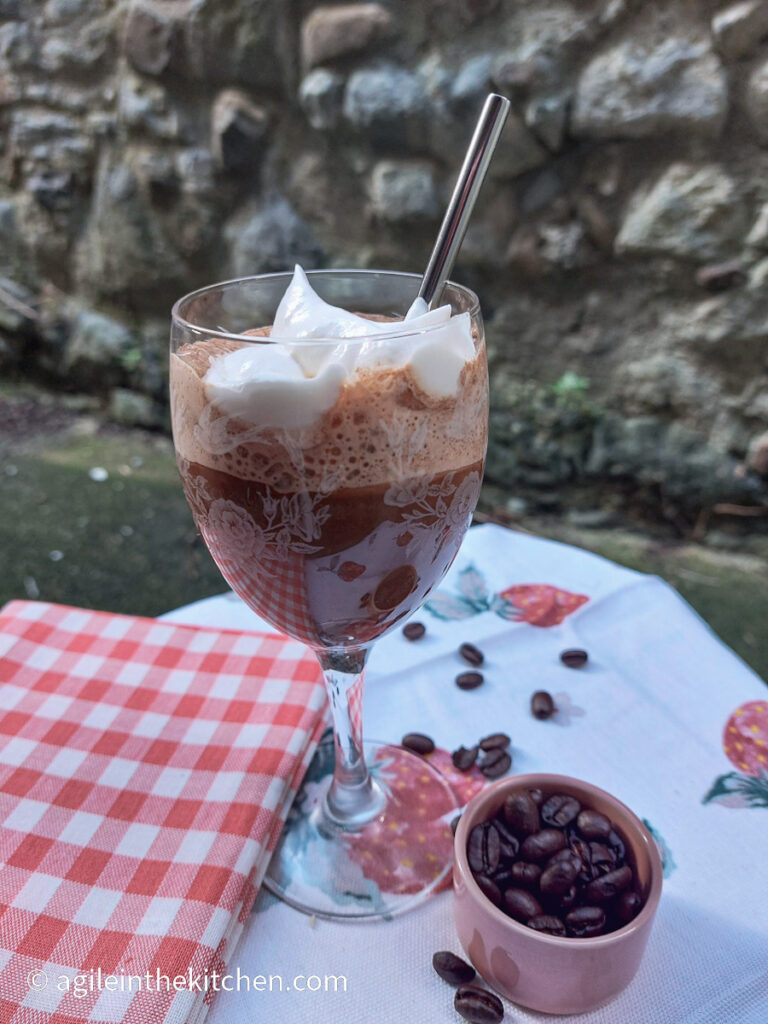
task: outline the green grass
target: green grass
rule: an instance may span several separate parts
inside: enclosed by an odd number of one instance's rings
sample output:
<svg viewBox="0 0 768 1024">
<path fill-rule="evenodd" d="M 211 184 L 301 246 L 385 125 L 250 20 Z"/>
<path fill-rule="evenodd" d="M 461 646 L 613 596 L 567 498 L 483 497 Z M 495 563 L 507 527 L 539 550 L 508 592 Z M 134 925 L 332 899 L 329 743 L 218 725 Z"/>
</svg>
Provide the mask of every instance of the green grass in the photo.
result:
<svg viewBox="0 0 768 1024">
<path fill-rule="evenodd" d="M 43 600 L 151 616 L 227 588 L 195 530 L 167 442 L 134 435 L 79 438 L 32 454 L 6 456 L 0 468 L 0 550 L 5 568 L 0 575 L 0 601 L 38 596 Z M 93 467 L 105 468 L 110 476 L 99 483 L 88 476 Z"/>
</svg>

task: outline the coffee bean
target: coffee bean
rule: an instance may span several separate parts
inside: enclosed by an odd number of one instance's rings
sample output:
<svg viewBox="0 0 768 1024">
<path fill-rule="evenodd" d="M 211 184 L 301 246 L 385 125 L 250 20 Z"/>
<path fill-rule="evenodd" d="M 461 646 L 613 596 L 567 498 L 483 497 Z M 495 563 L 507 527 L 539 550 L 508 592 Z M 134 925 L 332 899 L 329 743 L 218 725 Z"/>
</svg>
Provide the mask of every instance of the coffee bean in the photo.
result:
<svg viewBox="0 0 768 1024">
<path fill-rule="evenodd" d="M 592 872 L 592 864 L 590 848 L 590 844 L 574 833 L 570 835 L 568 840 L 570 849 L 579 857 L 582 865 L 579 876 L 581 881 L 586 882 L 590 881 L 594 876 Z"/>
<path fill-rule="evenodd" d="M 434 742 L 429 736 L 418 733 L 409 733 L 404 736 L 401 741 L 401 746 L 423 756 L 432 753 L 435 748 Z"/>
<path fill-rule="evenodd" d="M 434 954 L 432 960 L 433 968 L 440 977 L 449 984 L 456 986 L 469 983 L 476 977 L 475 969 L 467 962 L 449 951 L 439 951 Z"/>
<path fill-rule="evenodd" d="M 494 880 L 483 874 L 477 874 L 474 877 L 478 886 L 486 897 L 493 903 L 498 906 L 501 904 L 502 896 L 501 890 Z"/>
<path fill-rule="evenodd" d="M 552 696 L 546 691 L 536 691 L 531 698 L 531 711 L 534 717 L 540 720 L 550 719 L 556 710 Z"/>
<path fill-rule="evenodd" d="M 585 897 L 589 903 L 601 903 L 607 901 L 630 885 L 632 881 L 632 871 L 629 866 L 625 865 L 602 875 L 590 882 L 585 891 Z"/>
<path fill-rule="evenodd" d="M 617 915 L 622 922 L 627 923 L 633 919 L 639 912 L 643 905 L 643 899 L 637 892 L 631 891 L 625 891 L 619 897 L 615 907 Z"/>
<path fill-rule="evenodd" d="M 458 674 L 455 679 L 455 683 L 461 690 L 472 690 L 482 685 L 484 678 L 480 672 L 474 671 L 467 671 Z"/>
<path fill-rule="evenodd" d="M 565 666 L 576 669 L 581 668 L 588 662 L 588 655 L 586 651 L 579 649 L 569 649 L 561 652 L 560 659 Z"/>
<path fill-rule="evenodd" d="M 538 807 L 543 803 L 544 799 L 544 794 L 542 790 L 538 787 L 534 787 L 527 790 L 531 798 Z"/>
<path fill-rule="evenodd" d="M 604 844 L 596 842 L 589 842 L 590 861 L 593 871 L 593 877 L 607 873 L 613 870 L 616 866 L 617 860 L 615 852 L 609 847 Z"/>
<path fill-rule="evenodd" d="M 486 778 L 491 779 L 499 778 L 507 772 L 511 766 L 511 758 L 508 752 L 498 748 L 488 753 L 479 766 L 481 771 Z"/>
<path fill-rule="evenodd" d="M 566 936 L 566 929 L 564 923 L 559 917 L 552 915 L 540 914 L 533 917 L 526 922 L 527 926 L 535 930 L 556 936 Z"/>
<path fill-rule="evenodd" d="M 511 744 L 511 738 L 504 733 L 494 733 L 480 740 L 479 747 L 484 751 L 489 751 L 498 748 L 506 749 Z"/>
<path fill-rule="evenodd" d="M 574 883 L 566 892 L 562 894 L 557 902 L 559 909 L 564 910 L 571 908 L 576 901 L 577 897 L 579 894 L 579 890 Z"/>
<path fill-rule="evenodd" d="M 557 794 L 550 796 L 540 808 L 541 818 L 544 823 L 553 827 L 565 827 L 576 818 L 581 809 L 580 803 L 574 798 L 566 794 Z"/>
<path fill-rule="evenodd" d="M 458 814 L 452 819 L 450 824 L 451 830 L 454 836 L 455 836 L 458 825 L 461 818 L 461 814 Z"/>
<path fill-rule="evenodd" d="M 462 643 L 459 649 L 459 655 L 469 664 L 478 669 L 484 663 L 484 656 L 481 650 L 471 643 Z"/>
<path fill-rule="evenodd" d="M 470 833 L 467 846 L 467 858 L 473 874 L 483 874 L 490 875 L 495 871 L 499 863 L 500 853 L 500 841 L 499 834 L 491 822 L 486 822 L 474 826 Z"/>
<path fill-rule="evenodd" d="M 611 831 L 612 826 L 610 820 L 604 815 L 592 809 L 581 810 L 576 819 L 576 827 L 583 838 L 590 840 L 602 840 L 607 839 Z"/>
<path fill-rule="evenodd" d="M 526 838 L 521 845 L 520 852 L 521 857 L 527 861 L 540 861 L 548 858 L 566 845 L 566 838 L 563 832 L 557 829 L 544 829 Z"/>
<path fill-rule="evenodd" d="M 526 889 L 516 888 L 511 888 L 504 891 L 503 904 L 507 914 L 520 922 L 524 923 L 530 918 L 542 913 L 542 909 L 537 899 Z"/>
<path fill-rule="evenodd" d="M 516 861 L 510 870 L 510 874 L 514 883 L 519 886 L 530 888 L 534 887 L 537 883 L 542 873 L 542 869 L 540 865 L 523 861 Z"/>
<path fill-rule="evenodd" d="M 557 860 L 554 856 L 544 870 L 540 879 L 540 890 L 543 895 L 562 895 L 570 889 L 581 868 L 581 861 L 571 851 L 567 851 L 566 856 Z"/>
<path fill-rule="evenodd" d="M 499 1024 L 503 1020 L 504 1010 L 501 1000 L 494 993 L 472 985 L 463 985 L 457 990 L 454 1000 L 454 1008 L 464 1019 L 472 1024 Z"/>
<path fill-rule="evenodd" d="M 420 622 L 414 621 L 406 624 L 402 630 L 403 636 L 410 641 L 415 641 L 420 639 L 426 634 L 426 627 Z"/>
<path fill-rule="evenodd" d="M 539 831 L 540 827 L 540 816 L 539 809 L 530 793 L 517 792 L 507 795 L 503 807 L 504 819 L 518 836 L 527 836 Z"/>
<path fill-rule="evenodd" d="M 468 772 L 476 762 L 478 751 L 478 747 L 466 748 L 462 746 L 453 752 L 451 756 L 454 767 L 461 772 Z"/>
<path fill-rule="evenodd" d="M 588 937 L 600 934 L 604 931 L 606 920 L 605 912 L 602 907 L 590 906 L 583 906 L 570 911 L 565 918 L 565 924 L 569 933 L 575 937 Z"/>
<path fill-rule="evenodd" d="M 608 837 L 608 842 L 615 853 L 618 861 L 624 860 L 626 854 L 624 842 L 616 831 L 612 829 Z"/>
<path fill-rule="evenodd" d="M 507 824 L 503 817 L 503 811 L 500 811 L 493 819 L 494 826 L 499 834 L 502 847 L 502 857 L 510 860 L 515 858 L 519 850 L 519 841 Z"/>
</svg>

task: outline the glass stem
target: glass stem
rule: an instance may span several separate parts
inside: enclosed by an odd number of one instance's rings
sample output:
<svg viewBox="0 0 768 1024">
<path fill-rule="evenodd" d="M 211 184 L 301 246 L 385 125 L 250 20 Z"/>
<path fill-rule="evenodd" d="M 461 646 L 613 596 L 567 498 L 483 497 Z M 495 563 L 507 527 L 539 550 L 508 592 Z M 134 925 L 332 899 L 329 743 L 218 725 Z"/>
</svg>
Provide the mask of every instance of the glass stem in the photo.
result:
<svg viewBox="0 0 768 1024">
<path fill-rule="evenodd" d="M 350 829 L 360 827 L 377 815 L 384 802 L 384 795 L 372 778 L 366 765 L 362 744 L 362 704 L 363 674 L 369 652 L 368 648 L 353 648 L 316 651 L 324 676 L 332 713 L 335 747 L 335 760 L 334 775 L 326 796 L 325 812 L 335 824 Z"/>
</svg>

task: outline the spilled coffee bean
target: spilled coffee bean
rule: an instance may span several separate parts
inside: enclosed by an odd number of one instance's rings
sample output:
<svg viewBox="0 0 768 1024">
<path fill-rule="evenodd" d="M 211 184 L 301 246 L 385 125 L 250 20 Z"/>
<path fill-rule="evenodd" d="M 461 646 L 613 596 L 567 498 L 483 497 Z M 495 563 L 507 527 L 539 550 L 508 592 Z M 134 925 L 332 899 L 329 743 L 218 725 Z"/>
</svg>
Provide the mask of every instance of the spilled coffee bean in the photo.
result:
<svg viewBox="0 0 768 1024">
<path fill-rule="evenodd" d="M 624 926 L 640 912 L 644 903 L 632 865 L 627 859 L 624 842 L 608 817 L 593 808 L 585 807 L 570 793 L 522 789 L 511 791 L 489 820 L 475 826 L 470 834 L 466 852 L 471 872 L 482 892 L 507 915 L 530 928 L 552 935 L 577 939 L 608 933 Z"/>
<path fill-rule="evenodd" d="M 569 649 L 561 652 L 560 659 L 565 666 L 576 669 L 581 668 L 588 662 L 588 655 L 586 651 L 579 649 Z"/>
<path fill-rule="evenodd" d="M 546 691 L 536 691 L 531 698 L 531 711 L 534 717 L 541 720 L 549 719 L 555 713 L 556 709 L 552 696 Z"/>
<path fill-rule="evenodd" d="M 426 634 L 426 627 L 420 622 L 408 622 L 402 629 L 403 636 L 410 641 L 415 641 L 420 639 Z"/>
<path fill-rule="evenodd" d="M 453 752 L 451 756 L 452 762 L 454 766 L 458 771 L 465 772 L 469 771 L 476 762 L 478 751 L 478 747 L 466 748 L 462 746 Z"/>
<path fill-rule="evenodd" d="M 464 1019 L 472 1024 L 500 1024 L 504 1016 L 504 1010 L 500 998 L 493 993 L 473 985 L 463 985 L 457 990 L 454 1000 L 454 1008 Z"/>
<path fill-rule="evenodd" d="M 435 972 L 445 981 L 449 984 L 456 986 L 467 984 L 475 978 L 476 974 L 475 969 L 467 962 L 449 951 L 438 951 L 433 955 L 432 962 Z"/>
<path fill-rule="evenodd" d="M 500 777 L 508 771 L 511 765 L 511 757 L 507 752 L 499 748 L 496 748 L 486 753 L 479 767 L 484 776 L 489 779 L 495 779 Z"/>
<path fill-rule="evenodd" d="M 484 656 L 482 651 L 474 645 L 470 643 L 461 643 L 458 653 L 467 663 L 478 669 L 484 662 Z"/>
<path fill-rule="evenodd" d="M 409 733 L 404 736 L 401 741 L 401 746 L 413 752 L 424 756 L 433 752 L 435 748 L 434 741 L 428 736 L 418 733 Z"/>
<path fill-rule="evenodd" d="M 484 677 L 480 672 L 474 671 L 467 671 L 458 674 L 455 678 L 455 683 L 461 690 L 473 690 L 480 686 L 484 681 Z"/>
<path fill-rule="evenodd" d="M 481 750 L 488 751 L 500 748 L 504 750 L 508 748 L 511 742 L 511 738 L 506 733 L 495 733 L 481 739 L 479 743 Z"/>
</svg>

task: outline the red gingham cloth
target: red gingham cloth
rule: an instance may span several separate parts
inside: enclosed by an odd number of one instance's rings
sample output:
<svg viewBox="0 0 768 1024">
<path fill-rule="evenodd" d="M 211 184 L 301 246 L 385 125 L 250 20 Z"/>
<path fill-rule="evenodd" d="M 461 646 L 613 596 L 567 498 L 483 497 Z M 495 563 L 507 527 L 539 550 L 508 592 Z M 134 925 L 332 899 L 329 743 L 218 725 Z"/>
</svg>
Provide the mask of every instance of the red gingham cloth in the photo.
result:
<svg viewBox="0 0 768 1024">
<path fill-rule="evenodd" d="M 316 661 L 300 643 L 272 635 L 201 629 L 34 602 L 13 602 L 0 611 L 0 1024 L 80 1024 L 87 1021 L 132 1024 L 200 1024 L 211 998 L 190 987 L 156 986 L 157 973 L 172 978 L 223 970 L 242 929 L 294 793 L 324 726 L 325 693 Z M 99 989 L 98 969 L 118 979 L 118 990 Z M 29 988 L 30 972 L 45 971 L 48 985 Z M 150 985 L 119 982 L 119 976 L 147 977 Z M 78 975 L 81 995 L 73 992 Z"/>
</svg>

